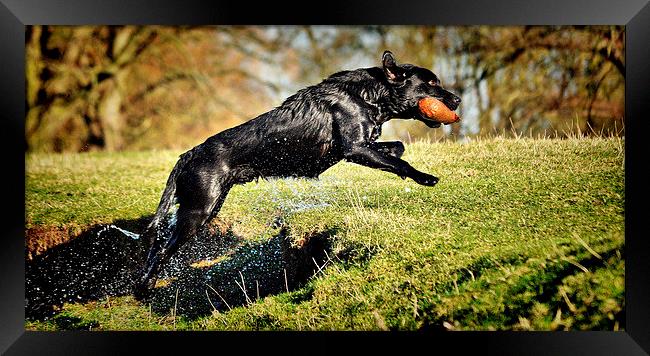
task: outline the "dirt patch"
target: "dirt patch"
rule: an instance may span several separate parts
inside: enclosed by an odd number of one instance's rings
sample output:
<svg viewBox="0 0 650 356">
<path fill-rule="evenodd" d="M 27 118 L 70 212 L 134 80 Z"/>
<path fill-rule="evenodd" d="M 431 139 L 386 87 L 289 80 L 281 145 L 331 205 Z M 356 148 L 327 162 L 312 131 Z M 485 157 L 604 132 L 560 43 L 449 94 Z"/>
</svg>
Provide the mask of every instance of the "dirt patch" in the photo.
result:
<svg viewBox="0 0 650 356">
<path fill-rule="evenodd" d="M 283 227 L 278 234 L 263 242 L 250 242 L 232 232 L 231 228 L 220 220 L 209 225 L 178 251 L 164 268 L 152 298 L 148 301 L 155 312 L 166 313 L 176 305 L 176 314 L 191 318 L 210 314 L 214 308 L 222 310 L 249 303 L 259 298 L 301 288 L 328 262 L 330 250 L 330 238 L 335 234 L 335 230 L 325 230 L 304 237 L 297 243 L 290 241 L 287 229 Z M 107 296 L 131 295 L 134 282 L 138 277 L 148 250 L 147 242 L 142 239 L 134 239 L 114 229 L 107 229 L 103 226 L 94 226 L 72 237 L 66 228 L 27 231 L 32 241 L 26 263 L 26 318 L 39 319 L 54 315 L 63 303 L 82 303 L 101 299 Z M 148 218 L 134 221 L 114 223 L 119 227 L 138 233 L 145 229 Z M 39 237 L 47 240 L 38 242 Z"/>
<path fill-rule="evenodd" d="M 25 233 L 26 260 L 31 260 L 35 257 L 43 253 L 47 250 L 61 244 L 66 242 L 75 237 L 79 234 L 79 228 L 75 227 L 53 227 L 47 226 L 45 227 L 40 226 L 36 227 L 28 228 Z"/>
<path fill-rule="evenodd" d="M 84 234 L 89 231 L 99 228 L 99 225 L 79 226 L 81 225 L 71 225 L 69 226 L 36 226 L 25 229 L 25 256 L 26 260 L 30 261 L 52 248 L 70 241 Z M 145 217 L 134 220 L 119 220 L 113 223 L 129 231 L 142 231 L 150 221 L 151 217 Z"/>
<path fill-rule="evenodd" d="M 66 302 L 83 302 L 99 299 L 108 295 L 123 295 L 130 292 L 134 272 L 138 270 L 145 255 L 146 246 L 142 240 L 135 240 L 125 236 L 116 230 L 98 234 L 100 227 L 93 227 L 74 238 L 53 247 L 27 261 L 25 267 L 26 317 L 38 318 L 54 313 L 54 307 L 59 306 Z"/>
</svg>

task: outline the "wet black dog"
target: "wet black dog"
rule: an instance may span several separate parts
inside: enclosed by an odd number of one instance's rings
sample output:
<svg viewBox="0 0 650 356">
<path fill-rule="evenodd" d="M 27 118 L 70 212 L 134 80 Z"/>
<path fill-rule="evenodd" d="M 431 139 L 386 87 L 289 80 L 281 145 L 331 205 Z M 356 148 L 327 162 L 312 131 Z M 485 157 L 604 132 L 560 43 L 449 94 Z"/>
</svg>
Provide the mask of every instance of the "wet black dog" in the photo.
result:
<svg viewBox="0 0 650 356">
<path fill-rule="evenodd" d="M 438 177 L 418 171 L 400 158 L 405 150 L 401 142 L 374 142 L 380 137 L 382 124 L 393 118 L 421 120 L 431 128 L 439 127 L 440 123 L 423 116 L 418 109 L 418 100 L 427 97 L 436 97 L 454 111 L 462 100 L 442 87 L 436 75 L 429 70 L 409 64 L 398 65 L 391 52 L 385 51 L 382 57 L 382 66 L 341 72 L 332 75 L 319 84 L 302 89 L 284 101 L 282 105 L 243 124 L 217 134 L 182 155 L 171 172 L 155 215 L 145 234 L 150 240 L 151 247 L 142 276 L 136 284 L 135 297 L 144 297 L 150 291 L 163 264 L 203 225 L 217 214 L 231 187 L 263 177 L 317 177 L 324 171 L 343 159 L 365 166 L 391 172 L 403 178 L 409 177 L 421 185 L 434 186 L 438 181 Z M 158 241 L 161 222 L 174 202 L 178 203 L 177 222 L 171 237 L 166 242 Z"/>
</svg>

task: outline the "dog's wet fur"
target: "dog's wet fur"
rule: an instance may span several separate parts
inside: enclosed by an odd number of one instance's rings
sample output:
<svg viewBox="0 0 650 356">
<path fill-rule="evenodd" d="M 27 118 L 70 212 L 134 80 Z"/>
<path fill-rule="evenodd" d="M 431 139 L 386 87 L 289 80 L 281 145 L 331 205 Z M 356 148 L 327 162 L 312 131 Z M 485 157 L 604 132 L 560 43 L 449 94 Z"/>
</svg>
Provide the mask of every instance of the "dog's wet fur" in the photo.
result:
<svg viewBox="0 0 650 356">
<path fill-rule="evenodd" d="M 436 97 L 452 110 L 457 108 L 462 99 L 441 87 L 439 78 L 428 69 L 409 64 L 398 64 L 390 50 L 382 54 L 382 66 L 335 73 L 318 84 L 303 89 L 288 98 L 279 106 L 245 123 L 212 136 L 203 143 L 182 154 L 171 173 L 154 217 L 145 232 L 151 247 L 140 279 L 136 282 L 135 295 L 141 299 L 149 295 L 160 269 L 176 251 L 208 221 L 215 217 L 232 186 L 267 177 L 316 177 L 343 159 L 365 166 L 394 173 L 403 178 L 407 177 L 422 185 L 433 186 L 439 181 L 437 177 L 417 170 L 401 158 L 405 146 L 400 142 L 374 142 L 380 137 L 382 124 L 394 118 L 420 120 L 433 129 L 442 124 L 424 116 L 418 109 L 418 101 L 426 97 Z M 173 204 L 178 204 L 177 221 L 170 238 L 165 241 L 160 237 L 161 224 Z"/>
</svg>

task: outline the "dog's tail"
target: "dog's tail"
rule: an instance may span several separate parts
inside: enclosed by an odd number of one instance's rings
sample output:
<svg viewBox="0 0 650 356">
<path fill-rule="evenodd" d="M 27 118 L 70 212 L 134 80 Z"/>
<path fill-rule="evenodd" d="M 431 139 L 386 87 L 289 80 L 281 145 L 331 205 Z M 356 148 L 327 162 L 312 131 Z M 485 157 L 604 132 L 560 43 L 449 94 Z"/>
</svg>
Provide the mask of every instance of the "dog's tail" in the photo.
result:
<svg viewBox="0 0 650 356">
<path fill-rule="evenodd" d="M 146 230 L 150 230 L 158 225 L 169 211 L 175 200 L 176 185 L 176 181 L 183 168 L 191 159 L 193 155 L 193 151 L 191 150 L 182 154 L 171 172 L 169 176 L 158 207 L 154 216 Z"/>
</svg>

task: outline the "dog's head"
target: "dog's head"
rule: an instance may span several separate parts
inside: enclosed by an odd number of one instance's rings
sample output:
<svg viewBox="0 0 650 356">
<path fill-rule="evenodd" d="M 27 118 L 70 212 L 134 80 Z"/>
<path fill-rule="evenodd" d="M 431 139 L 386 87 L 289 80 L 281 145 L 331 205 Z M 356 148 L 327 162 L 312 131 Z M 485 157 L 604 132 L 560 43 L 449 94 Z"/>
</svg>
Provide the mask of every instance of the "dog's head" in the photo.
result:
<svg viewBox="0 0 650 356">
<path fill-rule="evenodd" d="M 393 55 L 390 51 L 385 51 L 382 56 L 382 65 L 384 74 L 394 96 L 399 101 L 396 106 L 399 107 L 397 114 L 399 118 L 412 119 L 416 119 L 424 122 L 428 126 L 433 128 L 438 127 L 442 124 L 426 116 L 418 110 L 418 102 L 427 97 L 432 97 L 437 99 L 443 103 L 451 110 L 456 110 L 461 102 L 461 98 L 443 88 L 438 77 L 434 73 L 427 69 L 410 64 L 398 64 Z"/>
</svg>

